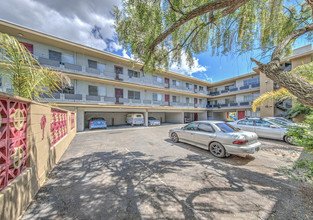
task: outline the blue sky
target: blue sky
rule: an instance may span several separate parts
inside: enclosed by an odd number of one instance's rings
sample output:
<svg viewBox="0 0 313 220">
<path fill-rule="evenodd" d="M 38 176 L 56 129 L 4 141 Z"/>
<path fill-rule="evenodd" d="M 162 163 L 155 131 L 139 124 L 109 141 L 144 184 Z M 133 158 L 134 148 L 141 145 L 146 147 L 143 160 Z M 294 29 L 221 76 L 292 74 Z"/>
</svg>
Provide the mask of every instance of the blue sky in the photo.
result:
<svg viewBox="0 0 313 220">
<path fill-rule="evenodd" d="M 0 0 L 0 6 L 1 10 L 0 19 L 5 20 L 23 26 L 48 34 L 52 35 L 91 47 L 120 55 L 126 57 L 130 57 L 122 47 L 117 40 L 117 36 L 113 27 L 114 21 L 111 10 L 114 5 L 120 5 L 121 0 L 60 0 Z M 250 60 L 250 56 L 263 61 L 267 59 L 261 59 L 258 51 L 240 56 L 235 55 L 221 56 L 213 56 L 209 50 L 208 52 L 194 56 L 194 64 L 190 69 L 183 58 L 182 66 L 171 66 L 171 70 L 183 74 L 204 80 L 215 82 L 232 77 L 251 72 L 254 66 Z M 305 40 L 301 39 L 296 42 L 295 48 L 310 43 Z"/>
</svg>

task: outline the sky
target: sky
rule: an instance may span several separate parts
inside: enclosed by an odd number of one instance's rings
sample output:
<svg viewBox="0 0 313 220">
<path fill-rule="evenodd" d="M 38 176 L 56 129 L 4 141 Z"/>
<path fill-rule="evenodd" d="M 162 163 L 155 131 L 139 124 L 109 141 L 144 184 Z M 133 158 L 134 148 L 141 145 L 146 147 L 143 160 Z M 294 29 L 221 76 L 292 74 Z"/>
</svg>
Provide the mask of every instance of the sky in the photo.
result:
<svg viewBox="0 0 313 220">
<path fill-rule="evenodd" d="M 112 9 L 115 5 L 120 6 L 121 0 L 0 0 L 0 6 L 1 10 L 0 19 L 20 25 L 38 31 L 68 40 L 129 58 L 132 57 L 122 47 L 119 43 L 116 33 L 113 27 L 114 21 L 112 14 Z M 250 62 L 250 57 L 259 58 L 257 52 L 255 52 L 239 56 L 235 55 L 223 56 L 212 56 L 211 51 L 194 56 L 194 64 L 190 69 L 185 60 L 183 59 L 181 66 L 171 65 L 170 70 L 207 81 L 214 82 L 251 72 L 254 65 Z M 309 42 L 299 40 L 296 46 L 303 46 Z"/>
</svg>

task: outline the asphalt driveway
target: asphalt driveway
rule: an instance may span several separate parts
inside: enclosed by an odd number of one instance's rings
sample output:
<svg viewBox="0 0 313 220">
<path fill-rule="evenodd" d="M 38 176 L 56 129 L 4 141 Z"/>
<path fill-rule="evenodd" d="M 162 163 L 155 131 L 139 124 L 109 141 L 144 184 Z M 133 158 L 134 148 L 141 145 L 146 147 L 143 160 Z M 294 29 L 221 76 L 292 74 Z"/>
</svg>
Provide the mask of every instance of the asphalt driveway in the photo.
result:
<svg viewBox="0 0 313 220">
<path fill-rule="evenodd" d="M 313 191 L 312 186 L 288 179 L 282 171 L 281 167 L 289 166 L 302 154 L 302 148 L 291 146 L 278 141 L 261 140 L 264 144 L 264 149 L 257 154 L 245 158 L 234 156 L 224 159 L 216 158 L 206 151 L 183 143 L 174 144 L 168 138 L 168 129 L 181 125 L 169 125 L 160 127 L 102 131 L 79 133 L 73 141 L 57 166 L 53 169 L 45 186 L 41 188 L 34 201 L 21 219 L 310 219 L 313 215 Z"/>
</svg>

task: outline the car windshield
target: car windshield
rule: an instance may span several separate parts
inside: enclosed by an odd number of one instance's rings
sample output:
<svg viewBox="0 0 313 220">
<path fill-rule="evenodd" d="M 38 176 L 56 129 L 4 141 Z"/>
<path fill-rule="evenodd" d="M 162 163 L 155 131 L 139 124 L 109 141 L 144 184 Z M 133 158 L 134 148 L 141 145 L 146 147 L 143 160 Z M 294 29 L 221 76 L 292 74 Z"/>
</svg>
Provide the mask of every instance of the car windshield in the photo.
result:
<svg viewBox="0 0 313 220">
<path fill-rule="evenodd" d="M 104 121 L 106 119 L 102 118 L 92 118 L 92 121 Z"/>
<path fill-rule="evenodd" d="M 236 132 L 240 130 L 236 128 L 227 123 L 216 123 L 215 125 L 219 127 L 222 132 L 227 133 Z"/>
<path fill-rule="evenodd" d="M 147 119 L 152 120 L 157 120 L 153 117 L 150 117 Z"/>
</svg>

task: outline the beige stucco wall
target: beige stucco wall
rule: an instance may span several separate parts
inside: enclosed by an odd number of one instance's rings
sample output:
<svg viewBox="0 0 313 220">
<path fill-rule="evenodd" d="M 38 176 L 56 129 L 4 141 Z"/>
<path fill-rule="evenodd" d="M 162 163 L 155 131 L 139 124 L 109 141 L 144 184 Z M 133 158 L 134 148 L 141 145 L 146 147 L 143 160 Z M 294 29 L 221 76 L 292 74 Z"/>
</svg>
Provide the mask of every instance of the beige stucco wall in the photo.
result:
<svg viewBox="0 0 313 220">
<path fill-rule="evenodd" d="M 0 215 L 0 219 L 17 219 L 22 214 L 46 179 L 48 174 L 59 160 L 69 145 L 76 134 L 76 123 L 74 129 L 71 129 L 71 125 L 70 118 L 71 112 L 68 110 L 67 135 L 52 147 L 50 147 L 50 140 L 52 140 L 52 135 L 50 131 L 50 123 L 52 120 L 51 106 L 22 99 L 10 97 L 10 99 L 17 99 L 29 103 L 28 109 L 27 128 L 27 153 L 28 151 L 27 168 L 20 175 L 0 192 Z M 46 125 L 44 131 L 44 138 L 42 138 L 43 131 L 40 124 L 43 115 L 46 115 Z M 7 98 L 9 95 L 0 93 L 0 97 Z"/>
<path fill-rule="evenodd" d="M 293 69 L 301 65 L 309 63 L 312 61 L 311 55 L 307 55 L 305 56 L 304 56 L 294 59 L 291 60 L 292 65 L 292 69 Z"/>
<path fill-rule="evenodd" d="M 270 79 L 263 73 L 260 73 L 260 93 L 261 95 L 274 90 L 274 82 Z M 262 105 L 260 108 L 260 116 L 263 117 L 270 117 L 274 116 L 274 102 L 271 102 L 265 105 Z"/>
</svg>

